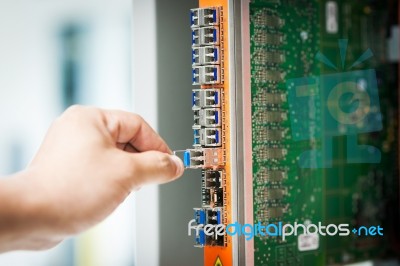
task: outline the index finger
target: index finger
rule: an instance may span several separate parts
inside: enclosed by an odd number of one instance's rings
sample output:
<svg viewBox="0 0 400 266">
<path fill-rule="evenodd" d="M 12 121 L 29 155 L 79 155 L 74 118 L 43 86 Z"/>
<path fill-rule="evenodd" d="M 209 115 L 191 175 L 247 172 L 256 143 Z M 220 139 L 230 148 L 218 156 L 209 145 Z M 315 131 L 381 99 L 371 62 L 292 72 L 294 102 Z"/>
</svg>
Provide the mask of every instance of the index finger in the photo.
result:
<svg viewBox="0 0 400 266">
<path fill-rule="evenodd" d="M 149 151 L 153 150 L 171 154 L 172 152 L 168 146 L 164 141 L 150 126 L 142 117 L 136 114 L 131 113 L 123 111 L 115 110 L 105 110 L 105 119 L 106 125 L 109 131 L 114 139 L 117 143 L 128 143 L 139 152 Z"/>
</svg>

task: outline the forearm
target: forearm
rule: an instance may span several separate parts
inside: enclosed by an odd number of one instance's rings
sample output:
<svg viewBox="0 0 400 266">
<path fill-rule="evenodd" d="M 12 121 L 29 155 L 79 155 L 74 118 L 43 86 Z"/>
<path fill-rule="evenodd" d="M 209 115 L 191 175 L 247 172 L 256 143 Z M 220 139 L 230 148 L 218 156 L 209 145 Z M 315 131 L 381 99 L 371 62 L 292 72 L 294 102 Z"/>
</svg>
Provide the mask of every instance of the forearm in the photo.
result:
<svg viewBox="0 0 400 266">
<path fill-rule="evenodd" d="M 46 204 L 42 200 L 41 195 L 37 193 L 37 186 L 41 184 L 35 184 L 36 180 L 33 176 L 33 172 L 24 171 L 0 180 L 0 252 L 25 249 L 30 250 L 49 248 L 63 239 L 59 236 L 52 235 L 51 229 L 46 218 Z"/>
</svg>

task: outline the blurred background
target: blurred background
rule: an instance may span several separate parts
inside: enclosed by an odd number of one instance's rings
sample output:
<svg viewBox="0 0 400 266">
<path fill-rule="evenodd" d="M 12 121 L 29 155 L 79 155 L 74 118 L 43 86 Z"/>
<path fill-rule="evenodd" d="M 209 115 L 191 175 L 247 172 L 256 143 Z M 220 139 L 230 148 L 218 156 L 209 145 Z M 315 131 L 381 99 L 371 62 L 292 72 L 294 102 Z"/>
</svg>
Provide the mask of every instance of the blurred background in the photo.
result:
<svg viewBox="0 0 400 266">
<path fill-rule="evenodd" d="M 173 150 L 191 146 L 190 75 L 190 35 L 188 10 L 197 4 L 194 0 L 177 2 L 172 5 L 168 1 L 154 0 L 145 1 L 135 0 L 70 0 L 66 1 L 42 0 L 38 1 L 18 0 L 0 0 L 0 177 L 24 169 L 36 152 L 51 122 L 69 106 L 73 104 L 93 105 L 105 108 L 117 108 L 140 113 L 167 141 Z M 200 202 L 200 180 L 195 179 L 196 173 L 186 173 L 184 178 L 172 184 L 145 188 L 131 196 L 104 222 L 85 233 L 67 240 L 49 251 L 34 252 L 18 251 L 0 255 L 0 265 L 62 266 L 67 265 L 185 265 L 189 260 L 191 265 L 202 265 L 202 250 L 193 248 L 193 239 L 187 236 L 187 223 L 192 217 L 192 207 Z"/>
</svg>

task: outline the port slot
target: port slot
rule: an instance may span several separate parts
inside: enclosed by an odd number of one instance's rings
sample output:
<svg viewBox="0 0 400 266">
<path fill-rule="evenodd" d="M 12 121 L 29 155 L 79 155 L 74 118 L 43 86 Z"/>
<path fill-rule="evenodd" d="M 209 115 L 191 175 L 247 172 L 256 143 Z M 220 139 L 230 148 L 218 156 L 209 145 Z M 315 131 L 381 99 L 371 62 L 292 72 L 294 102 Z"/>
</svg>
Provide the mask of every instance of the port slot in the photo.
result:
<svg viewBox="0 0 400 266">
<path fill-rule="evenodd" d="M 202 47 L 202 55 L 201 53 L 202 58 L 201 60 L 204 65 L 209 64 L 219 64 L 220 62 L 220 50 L 218 46 L 209 46 L 205 47 Z"/>
<path fill-rule="evenodd" d="M 222 180 L 223 172 L 221 171 L 203 170 L 202 173 L 203 186 L 206 188 L 222 188 Z"/>
<path fill-rule="evenodd" d="M 200 9 L 198 8 L 194 9 L 191 9 L 190 11 L 190 15 L 191 27 L 196 27 L 200 26 L 199 19 L 199 13 Z"/>
<path fill-rule="evenodd" d="M 195 247 L 214 246 L 225 246 L 225 236 L 220 236 L 215 234 L 215 227 L 212 227 L 211 230 L 212 234 L 206 235 L 203 228 L 207 225 L 212 225 L 216 226 L 223 223 L 223 208 L 194 208 L 195 218 L 197 225 L 203 225 L 198 231 L 195 237 Z"/>
<path fill-rule="evenodd" d="M 201 146 L 208 147 L 218 147 L 222 145 L 221 137 L 222 131 L 221 133 L 221 128 L 200 128 L 197 126 L 193 128 L 194 139 L 193 146 L 197 147 Z"/>
<path fill-rule="evenodd" d="M 225 239 L 224 241 L 225 236 L 223 235 L 213 235 L 211 236 L 206 236 L 206 245 L 209 246 L 225 246 Z"/>
<path fill-rule="evenodd" d="M 193 47 L 192 50 L 192 64 L 195 65 L 201 65 L 200 56 L 200 47 Z"/>
<path fill-rule="evenodd" d="M 206 223 L 209 224 L 222 224 L 222 208 L 208 208 L 204 211 L 206 211 Z"/>
<path fill-rule="evenodd" d="M 202 80 L 203 84 L 216 84 L 221 83 L 221 77 L 220 68 L 218 65 L 214 65 L 212 66 L 205 66 L 203 67 L 203 71 Z"/>
<path fill-rule="evenodd" d="M 220 17 L 219 19 L 220 8 L 218 7 L 208 7 L 206 8 L 201 8 L 191 9 L 191 27 L 209 26 L 218 25 L 219 23 Z"/>
<path fill-rule="evenodd" d="M 200 29 L 192 29 L 192 46 L 199 46 L 202 38 L 201 37 L 202 31 L 201 33 Z"/>
<path fill-rule="evenodd" d="M 211 201 L 212 193 L 211 195 L 211 190 L 209 189 L 203 188 L 202 191 L 202 203 L 203 207 L 210 207 L 212 203 Z"/>
<path fill-rule="evenodd" d="M 204 47 L 193 47 L 192 50 L 192 64 L 195 65 L 205 65 L 216 64 L 220 64 L 220 50 L 219 46 L 208 46 Z"/>
<path fill-rule="evenodd" d="M 194 109 L 207 108 L 211 108 L 220 107 L 221 95 L 220 89 L 194 89 L 192 95 L 192 108 Z"/>
<path fill-rule="evenodd" d="M 206 8 L 202 9 L 203 25 L 205 26 L 218 25 L 219 23 L 219 8 L 217 7 L 208 7 L 210 8 Z"/>
<path fill-rule="evenodd" d="M 208 127 L 216 127 L 221 126 L 221 109 L 219 108 L 205 108 L 207 109 L 203 109 L 199 110 L 198 115 L 199 113 L 199 122 L 201 126 Z"/>
<path fill-rule="evenodd" d="M 202 146 L 209 147 L 217 147 L 222 145 L 221 136 L 221 128 L 202 128 L 200 131 L 200 143 Z"/>
<path fill-rule="evenodd" d="M 223 189 L 221 188 L 215 188 L 217 189 L 212 188 L 208 189 L 204 188 L 202 190 L 202 201 L 203 207 L 209 207 L 213 208 L 218 207 L 222 207 L 224 202 L 223 195 Z"/>
<path fill-rule="evenodd" d="M 194 139 L 193 146 L 200 146 L 202 145 L 201 140 L 201 128 L 197 127 L 198 128 L 193 128 Z"/>
<path fill-rule="evenodd" d="M 210 208 L 218 207 L 222 207 L 224 203 L 224 195 L 222 185 L 222 171 L 202 170 L 202 199 L 203 207 L 212 207 Z"/>
<path fill-rule="evenodd" d="M 193 69 L 192 67 L 192 84 L 195 85 L 200 85 L 201 83 L 200 78 L 202 70 L 202 69 L 198 67 L 194 67 Z"/>
<path fill-rule="evenodd" d="M 225 157 L 222 148 L 196 148 L 194 149 L 189 149 L 184 151 L 183 160 L 185 168 L 189 168 L 193 169 L 200 168 L 215 169 L 224 166 L 225 162 Z"/>
<path fill-rule="evenodd" d="M 220 66 L 218 65 L 211 65 L 207 66 L 194 66 L 192 69 L 192 84 L 195 85 L 209 85 L 221 83 L 221 79 Z"/>
<path fill-rule="evenodd" d="M 211 27 L 200 28 L 200 41 L 199 45 L 205 45 L 203 46 L 212 45 L 218 45 L 220 41 L 219 38 L 219 27 L 215 26 Z"/>
<path fill-rule="evenodd" d="M 201 126 L 204 127 L 217 127 L 221 126 L 221 109 L 219 108 L 204 108 L 206 109 L 202 109 L 194 110 L 194 124 L 193 128 L 196 128 Z M 210 133 L 212 132 L 207 132 Z"/>
<path fill-rule="evenodd" d="M 196 128 L 201 126 L 200 115 L 201 117 L 200 111 L 202 110 L 198 109 L 200 110 L 194 110 L 193 116 L 194 118 L 194 124 L 193 128 Z"/>
</svg>

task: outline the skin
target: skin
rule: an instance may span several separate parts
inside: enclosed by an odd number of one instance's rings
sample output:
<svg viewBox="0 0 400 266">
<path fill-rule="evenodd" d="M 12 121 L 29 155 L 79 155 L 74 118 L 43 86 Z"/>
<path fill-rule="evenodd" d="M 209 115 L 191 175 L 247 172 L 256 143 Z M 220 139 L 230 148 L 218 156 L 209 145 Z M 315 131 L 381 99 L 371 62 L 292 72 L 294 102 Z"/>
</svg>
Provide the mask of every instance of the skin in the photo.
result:
<svg viewBox="0 0 400 266">
<path fill-rule="evenodd" d="M 100 109 L 91 107 L 73 106 L 56 119 L 50 128 L 38 152 L 28 167 L 23 171 L 0 180 L 0 252 L 15 250 L 35 250 L 51 248 L 67 237 L 81 232 L 104 220 L 132 192 L 147 184 L 160 184 L 174 180 L 183 174 L 184 168 L 180 159 L 171 154 L 171 150 L 158 134 L 138 115 L 121 111 Z"/>
</svg>

